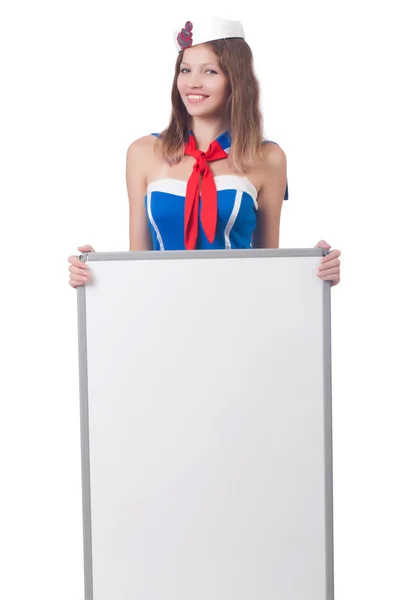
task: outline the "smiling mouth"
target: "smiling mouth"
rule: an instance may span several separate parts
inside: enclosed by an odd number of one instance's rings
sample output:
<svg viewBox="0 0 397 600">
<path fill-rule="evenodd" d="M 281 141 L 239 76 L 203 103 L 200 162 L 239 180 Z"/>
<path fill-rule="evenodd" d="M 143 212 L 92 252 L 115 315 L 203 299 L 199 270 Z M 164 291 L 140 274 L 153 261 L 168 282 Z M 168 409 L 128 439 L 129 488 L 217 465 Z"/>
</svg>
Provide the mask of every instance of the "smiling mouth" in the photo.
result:
<svg viewBox="0 0 397 600">
<path fill-rule="evenodd" d="M 196 94 L 187 94 L 187 99 L 191 102 L 199 102 L 204 100 L 209 97 L 207 96 Z"/>
</svg>

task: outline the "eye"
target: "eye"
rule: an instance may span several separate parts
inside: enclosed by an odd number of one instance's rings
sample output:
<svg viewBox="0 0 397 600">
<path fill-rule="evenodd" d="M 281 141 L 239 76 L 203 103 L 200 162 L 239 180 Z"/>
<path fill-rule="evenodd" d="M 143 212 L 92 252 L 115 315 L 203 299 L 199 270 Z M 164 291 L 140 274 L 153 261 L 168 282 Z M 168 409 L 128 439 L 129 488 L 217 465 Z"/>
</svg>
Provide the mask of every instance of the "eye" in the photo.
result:
<svg viewBox="0 0 397 600">
<path fill-rule="evenodd" d="M 188 68 L 181 68 L 180 71 L 180 73 L 185 73 L 191 70 Z M 212 69 L 208 69 L 207 68 L 206 73 L 208 72 L 212 74 L 217 74 L 217 71 L 216 71 Z"/>
</svg>

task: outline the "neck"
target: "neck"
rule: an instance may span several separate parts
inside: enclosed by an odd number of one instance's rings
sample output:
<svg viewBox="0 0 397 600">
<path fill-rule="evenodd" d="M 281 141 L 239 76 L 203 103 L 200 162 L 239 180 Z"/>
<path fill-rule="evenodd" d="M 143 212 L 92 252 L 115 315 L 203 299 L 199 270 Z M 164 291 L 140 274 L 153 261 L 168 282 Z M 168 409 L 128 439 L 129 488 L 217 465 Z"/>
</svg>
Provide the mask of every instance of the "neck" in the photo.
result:
<svg viewBox="0 0 397 600">
<path fill-rule="evenodd" d="M 227 119 L 206 119 L 198 117 L 192 117 L 191 124 L 191 129 L 193 132 L 199 150 L 205 152 L 213 140 L 214 140 L 227 130 L 229 129 L 230 125 Z"/>
</svg>

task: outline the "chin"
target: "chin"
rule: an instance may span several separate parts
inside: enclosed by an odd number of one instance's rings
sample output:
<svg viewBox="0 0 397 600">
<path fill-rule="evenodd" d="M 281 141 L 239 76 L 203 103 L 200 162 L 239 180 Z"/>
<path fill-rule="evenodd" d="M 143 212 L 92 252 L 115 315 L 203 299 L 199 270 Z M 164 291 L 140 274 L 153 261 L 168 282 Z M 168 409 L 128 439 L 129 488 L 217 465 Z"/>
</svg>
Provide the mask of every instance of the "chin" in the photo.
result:
<svg viewBox="0 0 397 600">
<path fill-rule="evenodd" d="M 188 110 L 189 115 L 192 116 L 208 117 L 212 115 L 213 113 L 212 111 L 208 111 L 196 110 L 192 109 L 194 110 Z"/>
<path fill-rule="evenodd" d="M 190 116 L 210 117 L 211 116 L 218 113 L 219 111 L 218 107 L 210 108 L 199 106 L 190 106 L 192 105 L 187 106 L 185 105 L 187 111 Z"/>
</svg>

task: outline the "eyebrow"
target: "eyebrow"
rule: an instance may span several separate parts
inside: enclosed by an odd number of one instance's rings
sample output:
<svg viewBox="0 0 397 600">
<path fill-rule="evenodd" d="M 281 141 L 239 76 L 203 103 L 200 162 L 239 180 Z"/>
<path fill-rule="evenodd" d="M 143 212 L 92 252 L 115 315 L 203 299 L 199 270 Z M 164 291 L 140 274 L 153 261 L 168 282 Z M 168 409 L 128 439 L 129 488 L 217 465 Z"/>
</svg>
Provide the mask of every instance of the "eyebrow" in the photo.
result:
<svg viewBox="0 0 397 600">
<path fill-rule="evenodd" d="M 213 66 L 217 66 L 216 63 L 204 63 L 198 66 L 206 66 L 210 65 Z M 183 64 L 188 66 L 192 66 L 190 64 L 184 61 L 183 62 L 182 60 L 181 65 Z"/>
</svg>

